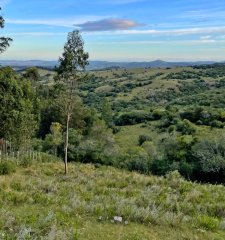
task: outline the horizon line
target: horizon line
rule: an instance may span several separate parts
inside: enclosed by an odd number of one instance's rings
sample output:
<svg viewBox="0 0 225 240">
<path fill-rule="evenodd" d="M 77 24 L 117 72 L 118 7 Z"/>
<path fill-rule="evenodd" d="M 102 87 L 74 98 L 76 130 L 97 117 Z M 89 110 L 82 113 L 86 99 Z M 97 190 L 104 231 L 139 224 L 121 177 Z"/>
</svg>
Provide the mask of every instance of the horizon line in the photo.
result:
<svg viewBox="0 0 225 240">
<path fill-rule="evenodd" d="M 206 60 L 201 59 L 197 60 L 196 59 L 188 60 L 165 60 L 161 59 L 149 60 L 108 60 L 96 59 L 92 59 L 88 61 L 91 62 L 116 62 L 121 63 L 128 62 L 126 63 L 138 62 L 136 63 L 145 62 L 155 62 L 159 61 L 164 62 L 209 62 L 220 63 L 224 63 L 225 61 L 225 60 L 210 60 L 204 59 Z M 37 61 L 50 62 L 58 62 L 58 60 L 52 59 L 0 59 L 0 63 L 2 61 L 6 62 L 4 61 L 27 62 Z"/>
</svg>

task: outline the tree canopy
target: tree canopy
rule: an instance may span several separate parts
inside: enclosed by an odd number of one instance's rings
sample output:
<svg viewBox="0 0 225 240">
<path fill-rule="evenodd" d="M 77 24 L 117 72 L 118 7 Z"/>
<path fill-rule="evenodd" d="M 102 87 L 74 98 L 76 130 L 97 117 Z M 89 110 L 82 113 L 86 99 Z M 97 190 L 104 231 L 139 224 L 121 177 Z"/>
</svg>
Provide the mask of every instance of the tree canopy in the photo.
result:
<svg viewBox="0 0 225 240">
<path fill-rule="evenodd" d="M 88 63 L 88 59 L 89 55 L 84 50 L 84 43 L 79 31 L 75 30 L 68 34 L 67 41 L 64 46 L 64 51 L 62 55 L 59 59 L 58 75 L 57 78 L 61 81 L 63 86 L 62 90 L 60 97 L 60 104 L 63 110 L 64 114 L 66 118 L 66 128 L 65 151 L 65 156 L 64 160 L 65 164 L 65 175 L 67 172 L 67 158 L 69 135 L 69 126 L 73 111 L 76 105 L 76 101 L 75 101 L 77 85 L 78 81 L 79 81 L 85 77 L 81 71 L 85 69 L 85 67 Z"/>
<path fill-rule="evenodd" d="M 12 42 L 12 39 L 8 37 L 0 37 L 0 53 L 3 53 L 7 48 L 8 47 L 10 46 L 10 42 Z M 0 28 L 4 28 L 5 24 L 5 22 L 4 18 L 0 15 Z M 0 9 L 1 11 L 1 6 Z"/>
<path fill-rule="evenodd" d="M 1 101 L 0 110 L 0 123 L 1 121 L 0 130 L 0 137 L 11 141 L 18 147 L 22 146 L 26 141 L 32 137 L 37 126 L 36 124 L 38 116 L 38 101 L 35 95 L 34 89 L 31 86 L 30 82 L 26 80 L 22 79 L 18 79 L 18 77 L 14 71 L 10 67 L 0 69 L 0 103 Z"/>
</svg>

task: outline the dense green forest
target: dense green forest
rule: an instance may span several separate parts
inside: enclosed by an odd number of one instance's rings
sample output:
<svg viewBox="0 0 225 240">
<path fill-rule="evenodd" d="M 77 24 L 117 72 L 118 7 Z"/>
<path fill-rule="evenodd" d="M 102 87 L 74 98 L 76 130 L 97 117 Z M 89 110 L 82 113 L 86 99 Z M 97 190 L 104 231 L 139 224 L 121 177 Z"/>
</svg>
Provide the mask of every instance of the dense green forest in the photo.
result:
<svg viewBox="0 0 225 240">
<path fill-rule="evenodd" d="M 224 183 L 225 178 L 225 146 L 224 142 L 225 108 L 224 94 L 225 82 L 225 67 L 222 63 L 207 66 L 189 67 L 180 67 L 169 69 L 113 69 L 88 72 L 83 81 L 79 82 L 73 100 L 74 104 L 69 131 L 68 160 L 89 163 L 112 165 L 117 167 L 148 174 L 164 175 L 171 171 L 178 170 L 185 178 L 205 182 Z M 60 157 L 64 157 L 64 144 L 66 124 L 62 104 L 61 86 L 56 79 L 57 72 L 45 69 L 31 68 L 16 72 L 9 68 L 1 68 L 0 72 L 1 100 L 1 124 L 0 131 L 2 154 L 16 155 L 20 152 L 25 155 L 29 152 L 43 152 L 56 155 Z"/>
</svg>

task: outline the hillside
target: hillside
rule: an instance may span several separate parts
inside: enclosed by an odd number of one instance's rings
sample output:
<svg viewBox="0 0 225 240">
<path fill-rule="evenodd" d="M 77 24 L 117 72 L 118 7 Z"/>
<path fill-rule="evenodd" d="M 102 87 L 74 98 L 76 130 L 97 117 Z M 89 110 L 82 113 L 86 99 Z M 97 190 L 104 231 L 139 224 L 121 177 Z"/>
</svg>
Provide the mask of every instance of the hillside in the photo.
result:
<svg viewBox="0 0 225 240">
<path fill-rule="evenodd" d="M 157 105 L 159 106 L 166 105 L 173 103 L 176 105 L 186 104 L 178 101 L 182 99 L 194 97 L 197 99 L 203 93 L 209 94 L 215 90 L 219 90 L 223 88 L 222 83 L 225 77 L 225 64 L 215 64 L 213 65 L 206 65 L 191 67 L 177 67 L 162 69 L 155 68 L 151 69 L 140 68 L 128 69 L 117 69 L 90 72 L 90 78 L 85 83 L 81 83 L 80 89 L 84 92 L 84 97 L 90 97 L 94 93 L 101 98 L 106 97 L 115 105 L 119 102 L 130 102 L 134 104 L 129 108 L 138 109 L 138 108 L 135 104 L 135 100 L 139 101 L 139 106 L 143 102 L 142 107 Z M 204 105 L 201 101 L 199 105 Z"/>
<path fill-rule="evenodd" d="M 83 102 L 84 107 L 90 109 L 80 111 L 93 111 L 91 115 L 104 120 L 113 133 L 110 137 L 109 146 L 115 138 L 114 148 L 110 147 L 106 150 L 102 149 L 104 145 L 96 142 L 95 148 L 88 145 L 83 145 L 82 140 L 79 144 L 74 140 L 78 146 L 78 151 L 81 155 L 79 161 L 103 163 L 123 167 L 130 170 L 136 170 L 146 174 L 150 172 L 159 175 L 164 175 L 170 171 L 177 170 L 185 177 L 194 181 L 221 183 L 225 183 L 225 143 L 225 109 L 224 93 L 225 87 L 225 64 L 214 64 L 190 67 L 178 67 L 161 69 L 157 68 L 151 69 L 142 68 L 89 71 L 87 79 L 79 84 L 79 95 Z M 41 77 L 39 81 L 33 83 L 39 94 L 48 100 L 49 93 L 54 92 L 53 79 L 55 72 L 41 69 L 39 70 Z M 71 147 L 72 160 L 76 160 L 77 151 Z M 98 136 L 90 141 L 99 140 Z M 107 155 L 109 149 L 111 156 Z M 106 134 L 103 141 L 107 140 Z M 53 121 L 61 121 L 59 118 Z M 96 147 L 100 144 L 102 148 Z M 103 157 L 102 152 L 106 153 Z"/>
<path fill-rule="evenodd" d="M 76 164 L 69 164 L 69 176 L 63 176 L 63 163 L 57 162 L 35 163 L 26 167 L 17 167 L 16 173 L 6 176 L 0 176 L 0 212 L 1 216 L 0 223 L 0 239 L 59 239 L 100 240 L 104 239 L 139 240 L 158 240 L 165 239 L 169 240 L 194 239 L 202 240 L 225 239 L 224 227 L 225 191 L 225 186 L 201 185 L 185 181 L 176 173 L 169 174 L 166 178 L 140 175 L 141 174 L 115 169 L 110 167 Z M 112 221 L 115 216 L 122 216 L 122 223 Z"/>
</svg>

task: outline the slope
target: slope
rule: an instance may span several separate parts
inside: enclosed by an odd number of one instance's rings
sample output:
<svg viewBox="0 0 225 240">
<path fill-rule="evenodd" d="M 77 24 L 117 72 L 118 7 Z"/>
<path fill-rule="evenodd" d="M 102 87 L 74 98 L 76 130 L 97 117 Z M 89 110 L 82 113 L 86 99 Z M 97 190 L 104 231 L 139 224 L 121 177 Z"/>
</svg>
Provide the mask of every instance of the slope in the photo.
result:
<svg viewBox="0 0 225 240">
<path fill-rule="evenodd" d="M 114 239 L 128 240 L 169 239 L 177 240 L 186 239 L 225 239 L 225 224 L 224 220 L 225 206 L 225 186 L 201 185 L 185 181 L 176 172 L 169 174 L 166 178 L 141 175 L 109 167 L 102 167 L 91 165 L 73 164 L 69 165 L 70 172 L 68 176 L 62 175 L 63 166 L 61 162 L 52 162 L 50 163 L 34 163 L 26 168 L 18 167 L 14 174 L 7 176 L 0 176 L 0 239 L 77 239 L 81 240 Z M 112 221 L 115 216 L 123 216 L 123 223 L 117 223 Z"/>
</svg>

